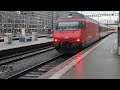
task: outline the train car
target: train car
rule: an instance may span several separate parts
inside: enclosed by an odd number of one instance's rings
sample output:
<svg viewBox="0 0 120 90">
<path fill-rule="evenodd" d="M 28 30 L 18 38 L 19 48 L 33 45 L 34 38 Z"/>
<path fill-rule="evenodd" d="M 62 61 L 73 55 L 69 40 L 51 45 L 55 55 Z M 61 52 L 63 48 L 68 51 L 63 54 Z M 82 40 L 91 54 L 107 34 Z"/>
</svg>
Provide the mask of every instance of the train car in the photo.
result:
<svg viewBox="0 0 120 90">
<path fill-rule="evenodd" d="M 99 23 L 96 21 L 90 18 L 85 16 L 85 15 L 75 12 L 68 12 L 61 15 L 61 17 L 57 20 L 56 27 L 56 28 L 53 33 L 54 35 L 53 34 L 54 42 L 54 46 L 58 52 L 63 53 L 75 53 L 82 49 L 82 48 L 87 46 L 96 41 L 99 39 Z"/>
<path fill-rule="evenodd" d="M 109 34 L 114 33 L 117 31 L 115 28 L 109 26 L 108 28 L 108 32 Z"/>
<path fill-rule="evenodd" d="M 109 29 L 106 25 L 100 24 L 99 25 L 99 33 L 100 39 L 101 39 L 108 35 L 109 33 L 109 31 L 108 33 Z"/>
</svg>

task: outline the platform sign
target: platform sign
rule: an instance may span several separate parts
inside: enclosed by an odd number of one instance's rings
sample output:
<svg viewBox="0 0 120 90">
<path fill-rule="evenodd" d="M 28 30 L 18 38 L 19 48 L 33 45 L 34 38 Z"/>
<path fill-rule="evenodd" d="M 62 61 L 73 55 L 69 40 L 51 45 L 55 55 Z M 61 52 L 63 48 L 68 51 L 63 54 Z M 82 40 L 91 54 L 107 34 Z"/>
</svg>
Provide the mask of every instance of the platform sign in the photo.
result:
<svg viewBox="0 0 120 90">
<path fill-rule="evenodd" d="M 25 28 L 21 28 L 21 35 L 24 36 L 25 36 Z"/>
</svg>

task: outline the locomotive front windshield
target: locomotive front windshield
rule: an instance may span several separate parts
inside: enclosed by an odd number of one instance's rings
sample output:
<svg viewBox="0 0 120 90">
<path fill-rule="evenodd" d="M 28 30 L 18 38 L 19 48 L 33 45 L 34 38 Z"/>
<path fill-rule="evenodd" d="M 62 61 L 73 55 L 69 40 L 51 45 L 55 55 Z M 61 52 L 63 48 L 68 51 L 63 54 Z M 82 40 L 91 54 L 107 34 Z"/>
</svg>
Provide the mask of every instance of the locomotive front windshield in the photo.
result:
<svg viewBox="0 0 120 90">
<path fill-rule="evenodd" d="M 77 30 L 83 27 L 84 26 L 85 26 L 83 22 L 75 21 L 71 21 L 73 22 L 58 22 L 56 28 L 56 30 Z"/>
</svg>

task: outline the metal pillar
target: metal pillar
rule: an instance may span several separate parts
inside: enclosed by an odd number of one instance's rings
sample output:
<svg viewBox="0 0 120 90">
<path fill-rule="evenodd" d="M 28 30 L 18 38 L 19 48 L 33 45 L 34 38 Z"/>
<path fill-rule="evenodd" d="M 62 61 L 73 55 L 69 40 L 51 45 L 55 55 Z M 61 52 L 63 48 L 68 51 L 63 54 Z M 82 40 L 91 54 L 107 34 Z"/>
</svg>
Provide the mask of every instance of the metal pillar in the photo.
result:
<svg viewBox="0 0 120 90">
<path fill-rule="evenodd" d="M 119 12 L 119 16 L 118 29 L 118 55 L 120 55 L 120 10 Z"/>
</svg>

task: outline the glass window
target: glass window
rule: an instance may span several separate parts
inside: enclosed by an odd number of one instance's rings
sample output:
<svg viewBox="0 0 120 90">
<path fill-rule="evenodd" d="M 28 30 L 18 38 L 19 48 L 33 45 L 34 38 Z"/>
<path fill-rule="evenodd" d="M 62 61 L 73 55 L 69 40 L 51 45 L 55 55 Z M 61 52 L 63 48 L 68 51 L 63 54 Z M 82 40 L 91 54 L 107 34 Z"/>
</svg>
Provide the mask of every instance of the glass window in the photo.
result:
<svg viewBox="0 0 120 90">
<path fill-rule="evenodd" d="M 86 22 L 84 21 L 79 24 L 81 24 L 81 28 L 84 29 L 86 28 Z"/>
<path fill-rule="evenodd" d="M 79 22 L 75 21 L 73 22 L 60 22 L 57 24 L 57 28 L 55 29 L 60 30 L 74 30 L 79 29 Z"/>
<path fill-rule="evenodd" d="M 56 28 L 56 30 L 77 30 L 81 28 L 85 28 L 86 26 L 85 22 L 74 21 L 71 21 L 67 22 L 58 22 Z"/>
</svg>

